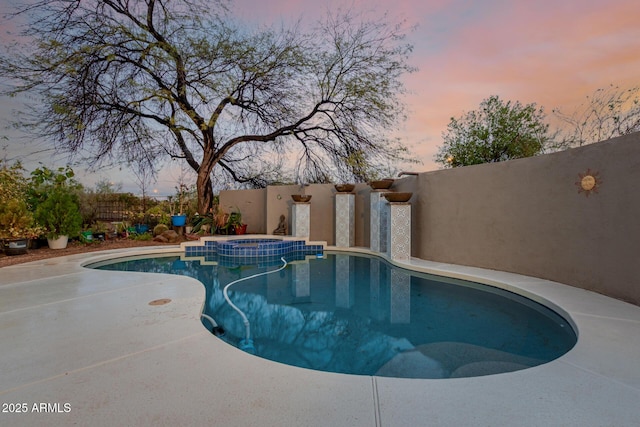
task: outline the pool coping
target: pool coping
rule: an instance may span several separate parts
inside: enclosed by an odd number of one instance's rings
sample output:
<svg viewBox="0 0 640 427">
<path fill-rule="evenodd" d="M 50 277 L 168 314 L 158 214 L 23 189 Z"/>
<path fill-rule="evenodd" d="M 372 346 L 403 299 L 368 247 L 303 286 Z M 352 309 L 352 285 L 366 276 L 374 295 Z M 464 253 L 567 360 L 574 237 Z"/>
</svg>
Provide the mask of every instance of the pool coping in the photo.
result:
<svg viewBox="0 0 640 427">
<path fill-rule="evenodd" d="M 105 259 L 181 251 L 178 245 L 87 253 L 4 267 L 0 271 L 0 339 L 3 343 L 0 362 L 0 399 L 0 403 L 26 402 L 30 410 L 22 414 L 0 413 L 0 420 L 22 425 L 40 425 L 51 422 L 99 425 L 145 425 L 157 420 L 159 424 L 272 425 L 514 425 L 581 425 L 636 425 L 640 415 L 640 307 L 567 285 L 512 273 L 413 259 L 403 262 L 386 260 L 400 267 L 482 283 L 514 291 L 551 307 L 569 320 L 579 336 L 575 347 L 560 358 L 546 364 L 516 372 L 464 379 L 420 380 L 346 375 L 306 370 L 256 358 L 215 339 L 202 327 L 199 317 L 204 301 L 204 288 L 193 278 L 143 273 L 95 272 L 82 266 Z M 45 402 L 62 411 L 45 413 L 34 412 L 33 404 Z M 339 248 L 327 245 L 326 250 L 354 252 L 378 256 L 365 248 Z M 148 306 L 149 301 L 164 297 L 173 301 L 162 307 Z M 64 403 L 69 403 L 71 410 L 64 413 Z"/>
</svg>

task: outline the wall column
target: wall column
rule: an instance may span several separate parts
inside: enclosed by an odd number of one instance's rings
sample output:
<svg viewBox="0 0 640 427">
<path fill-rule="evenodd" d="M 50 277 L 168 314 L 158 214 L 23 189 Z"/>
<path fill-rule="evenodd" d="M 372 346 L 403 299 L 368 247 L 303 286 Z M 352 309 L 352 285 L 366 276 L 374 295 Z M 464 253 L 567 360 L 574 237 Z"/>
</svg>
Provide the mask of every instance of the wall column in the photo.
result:
<svg viewBox="0 0 640 427">
<path fill-rule="evenodd" d="M 383 253 L 387 251 L 387 228 L 388 214 L 386 204 L 386 200 L 383 195 L 389 191 L 387 190 L 372 190 L 370 194 L 370 248 L 372 251 L 383 252 Z"/>
<path fill-rule="evenodd" d="M 411 257 L 411 204 L 408 202 L 388 202 L 389 224 L 387 231 L 387 238 L 388 246 L 387 255 L 393 260 L 409 260 Z"/>
<path fill-rule="evenodd" d="M 351 193 L 336 193 L 335 198 L 335 245 L 338 247 L 351 247 L 355 245 L 355 194 Z"/>
<path fill-rule="evenodd" d="M 293 202 L 292 209 L 292 236 L 299 237 L 309 237 L 310 233 L 310 202 Z"/>
</svg>

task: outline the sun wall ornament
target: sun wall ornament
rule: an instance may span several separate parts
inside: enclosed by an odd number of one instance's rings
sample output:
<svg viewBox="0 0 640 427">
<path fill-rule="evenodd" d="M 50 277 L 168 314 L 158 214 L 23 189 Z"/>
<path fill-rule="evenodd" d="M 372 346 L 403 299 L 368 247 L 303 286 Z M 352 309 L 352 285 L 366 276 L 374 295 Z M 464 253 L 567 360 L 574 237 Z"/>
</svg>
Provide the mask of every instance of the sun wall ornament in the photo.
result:
<svg viewBox="0 0 640 427">
<path fill-rule="evenodd" d="M 598 193 L 599 187 L 602 183 L 602 180 L 599 176 L 599 172 L 592 172 L 590 168 L 584 173 L 578 173 L 579 181 L 575 182 L 576 186 L 578 186 L 578 193 L 585 193 L 586 196 L 589 197 L 591 193 Z"/>
</svg>

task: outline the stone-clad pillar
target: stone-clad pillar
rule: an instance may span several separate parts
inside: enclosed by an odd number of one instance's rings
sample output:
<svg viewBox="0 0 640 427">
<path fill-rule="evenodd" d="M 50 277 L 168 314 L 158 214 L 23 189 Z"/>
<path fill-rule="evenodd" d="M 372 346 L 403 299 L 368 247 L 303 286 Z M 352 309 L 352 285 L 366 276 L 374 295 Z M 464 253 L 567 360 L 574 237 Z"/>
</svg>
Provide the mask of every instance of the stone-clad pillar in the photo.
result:
<svg viewBox="0 0 640 427">
<path fill-rule="evenodd" d="M 335 246 L 340 247 L 351 247 L 355 245 L 355 194 L 351 193 L 336 193 L 335 212 Z"/>
<path fill-rule="evenodd" d="M 310 202 L 293 202 L 292 211 L 292 236 L 299 237 L 309 237 L 310 233 Z"/>
<path fill-rule="evenodd" d="M 373 251 L 382 252 L 386 252 L 387 248 L 387 221 L 388 217 L 386 204 L 386 200 L 383 195 L 385 193 L 389 190 L 372 190 L 370 194 L 370 249 Z"/>
<path fill-rule="evenodd" d="M 408 202 L 388 202 L 389 221 L 389 225 L 387 229 L 387 238 L 388 248 L 387 253 L 390 258 L 394 260 L 409 260 L 411 256 L 411 204 Z"/>
</svg>

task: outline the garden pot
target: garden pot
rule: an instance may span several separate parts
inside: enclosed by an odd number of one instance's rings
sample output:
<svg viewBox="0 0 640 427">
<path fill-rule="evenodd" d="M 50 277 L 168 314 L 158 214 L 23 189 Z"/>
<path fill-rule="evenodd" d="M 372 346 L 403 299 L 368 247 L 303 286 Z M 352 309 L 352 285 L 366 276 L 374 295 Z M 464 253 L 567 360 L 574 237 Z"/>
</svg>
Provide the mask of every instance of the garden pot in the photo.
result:
<svg viewBox="0 0 640 427">
<path fill-rule="evenodd" d="M 172 225 L 175 226 L 185 226 L 186 222 L 187 215 L 172 215 Z"/>
<path fill-rule="evenodd" d="M 247 224 L 243 224 L 235 226 L 235 234 L 238 235 L 242 235 L 246 234 Z"/>
<path fill-rule="evenodd" d="M 5 254 L 9 256 L 26 254 L 29 244 L 28 239 L 24 238 L 25 239 L 20 239 L 2 240 L 2 246 Z"/>
<path fill-rule="evenodd" d="M 149 226 L 146 224 L 136 224 L 135 227 L 135 232 L 138 234 L 142 234 L 146 233 L 149 229 Z"/>
<path fill-rule="evenodd" d="M 291 196 L 294 201 L 295 202 L 299 202 L 306 203 L 310 201 L 312 197 L 312 195 L 291 195 Z"/>
<path fill-rule="evenodd" d="M 47 242 L 46 238 L 36 238 L 34 239 L 30 239 L 29 242 L 28 249 L 37 249 L 45 247 L 48 245 Z"/>
<path fill-rule="evenodd" d="M 68 236 L 60 236 L 56 239 L 51 239 L 49 238 L 47 239 L 50 249 L 63 249 L 67 247 L 68 240 Z"/>
<path fill-rule="evenodd" d="M 370 181 L 369 184 L 371 188 L 376 190 L 383 189 L 388 189 L 393 185 L 394 181 L 393 179 L 384 179 L 382 180 L 378 180 Z"/>
<path fill-rule="evenodd" d="M 391 192 L 387 193 L 384 193 L 384 197 L 390 202 L 408 202 L 411 198 L 413 194 L 412 192 Z"/>
<path fill-rule="evenodd" d="M 349 193 L 353 191 L 355 189 L 355 185 L 353 184 L 337 184 L 334 186 L 337 192 L 342 193 Z"/>
</svg>

